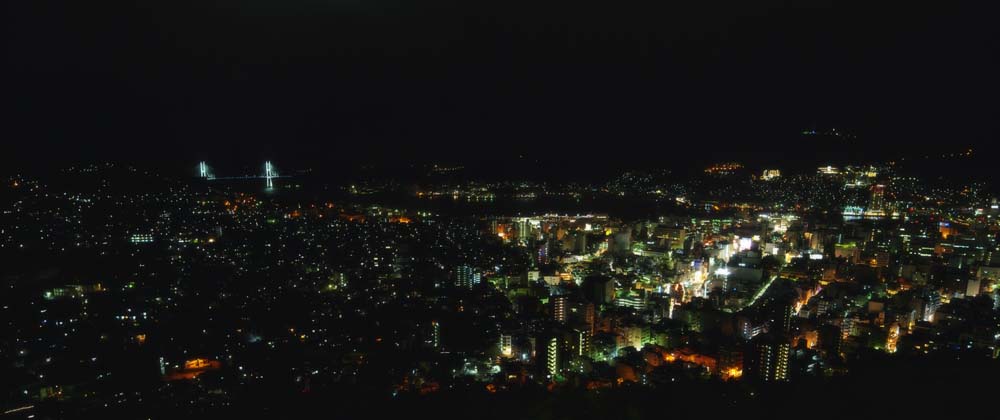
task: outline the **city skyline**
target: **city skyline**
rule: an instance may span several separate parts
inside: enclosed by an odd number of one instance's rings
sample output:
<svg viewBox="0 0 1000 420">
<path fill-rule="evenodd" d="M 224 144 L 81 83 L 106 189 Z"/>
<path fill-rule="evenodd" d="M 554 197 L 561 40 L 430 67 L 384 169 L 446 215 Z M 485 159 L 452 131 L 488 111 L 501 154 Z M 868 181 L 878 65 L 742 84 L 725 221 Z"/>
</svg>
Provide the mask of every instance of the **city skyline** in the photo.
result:
<svg viewBox="0 0 1000 420">
<path fill-rule="evenodd" d="M 140 2 L 10 1 L 3 18 L 0 175 L 0 420 L 96 418 L 288 418 L 488 420 L 723 418 L 924 418 L 935 408 L 961 419 L 989 411 L 1000 372 L 1000 183 L 995 175 L 1000 107 L 1000 33 L 995 7 L 977 2 L 783 0 L 641 1 L 636 2 L 401 0 L 157 0 Z"/>
<path fill-rule="evenodd" d="M 928 378 L 952 385 L 934 396 L 947 405 L 992 388 L 960 387 L 999 372 L 1000 300 L 1000 198 L 989 182 L 901 174 L 891 165 L 820 166 L 807 173 L 752 169 L 737 162 L 716 162 L 685 178 L 660 171 L 627 171 L 605 181 L 560 183 L 504 178 L 487 181 L 467 178 L 459 166 L 420 165 L 407 173 L 368 171 L 343 179 L 324 179 L 265 160 L 251 174 L 228 173 L 203 160 L 184 174 L 110 162 L 73 165 L 35 175 L 7 174 L 0 192 L 0 254 L 8 263 L 0 272 L 6 291 L 0 298 L 6 325 L 0 371 L 14 379 L 4 390 L 4 415 L 62 418 L 98 415 L 214 416 L 238 413 L 255 417 L 272 410 L 312 415 L 332 402 L 342 417 L 414 412 L 445 417 L 486 409 L 500 417 L 542 418 L 553 407 L 582 418 L 614 417 L 624 411 L 657 417 L 644 399 L 682 405 L 708 416 L 773 411 L 776 404 L 803 410 L 817 399 L 836 398 L 844 414 L 864 406 L 864 395 L 890 390 L 896 403 L 866 408 L 885 415 L 911 412 L 908 398 L 925 391 Z M 935 164 L 960 157 L 936 156 Z"/>
</svg>

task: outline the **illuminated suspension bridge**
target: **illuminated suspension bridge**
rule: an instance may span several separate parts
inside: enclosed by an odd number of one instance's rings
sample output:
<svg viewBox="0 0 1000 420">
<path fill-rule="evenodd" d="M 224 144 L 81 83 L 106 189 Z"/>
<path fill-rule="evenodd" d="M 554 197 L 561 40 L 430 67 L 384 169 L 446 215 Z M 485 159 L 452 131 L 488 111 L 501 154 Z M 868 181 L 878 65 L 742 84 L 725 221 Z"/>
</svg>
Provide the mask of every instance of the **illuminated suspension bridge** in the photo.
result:
<svg viewBox="0 0 1000 420">
<path fill-rule="evenodd" d="M 237 180 L 260 179 L 265 179 L 265 189 L 273 189 L 274 185 L 273 180 L 279 178 L 288 178 L 291 176 L 281 176 L 270 161 L 265 161 L 262 174 L 252 175 L 217 177 L 209 165 L 203 161 L 199 163 L 199 177 L 210 181 L 217 180 Z"/>
</svg>

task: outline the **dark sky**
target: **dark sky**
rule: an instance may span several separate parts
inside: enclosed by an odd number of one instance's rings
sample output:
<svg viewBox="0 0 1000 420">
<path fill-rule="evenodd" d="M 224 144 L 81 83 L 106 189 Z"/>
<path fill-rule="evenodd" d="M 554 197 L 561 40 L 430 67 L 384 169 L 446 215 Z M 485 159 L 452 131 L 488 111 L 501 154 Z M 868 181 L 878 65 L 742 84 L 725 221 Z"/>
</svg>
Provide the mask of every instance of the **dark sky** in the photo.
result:
<svg viewBox="0 0 1000 420">
<path fill-rule="evenodd" d="M 4 116 L 2 131 L 6 159 L 28 166 L 44 160 L 64 161 L 101 158 L 147 161 L 253 161 L 260 158 L 316 163 L 367 160 L 390 162 L 443 159 L 500 161 L 522 153 L 565 166 L 579 160 L 653 163 L 734 159 L 755 162 L 822 158 L 825 153 L 869 159 L 921 148 L 986 146 L 996 138 L 1000 66 L 996 11 L 978 2 L 826 1 L 520 1 L 288 0 L 110 1 L 12 0 L 3 18 Z M 795 135 L 803 129 L 833 127 L 856 133 L 857 141 L 812 140 Z"/>
</svg>

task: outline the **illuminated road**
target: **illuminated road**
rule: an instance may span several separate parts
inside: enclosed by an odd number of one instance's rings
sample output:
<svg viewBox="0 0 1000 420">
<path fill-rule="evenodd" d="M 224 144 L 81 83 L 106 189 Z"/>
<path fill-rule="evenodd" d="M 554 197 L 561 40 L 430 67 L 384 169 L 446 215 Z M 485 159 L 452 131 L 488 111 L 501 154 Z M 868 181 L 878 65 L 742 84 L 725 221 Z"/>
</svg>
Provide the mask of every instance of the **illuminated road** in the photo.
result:
<svg viewBox="0 0 1000 420">
<path fill-rule="evenodd" d="M 771 277 L 758 291 L 753 297 L 747 306 L 751 306 L 769 289 L 772 284 L 779 276 L 778 274 L 771 276 Z"/>
</svg>

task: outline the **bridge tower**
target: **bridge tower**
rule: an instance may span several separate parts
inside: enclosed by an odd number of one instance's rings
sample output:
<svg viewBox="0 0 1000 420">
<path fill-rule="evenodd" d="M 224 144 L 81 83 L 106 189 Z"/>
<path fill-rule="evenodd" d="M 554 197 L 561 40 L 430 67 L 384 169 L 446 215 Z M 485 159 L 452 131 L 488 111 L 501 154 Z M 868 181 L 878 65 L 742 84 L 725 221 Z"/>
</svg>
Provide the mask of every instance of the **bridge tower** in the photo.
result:
<svg viewBox="0 0 1000 420">
<path fill-rule="evenodd" d="M 270 161 L 265 161 L 265 172 L 264 176 L 266 181 L 266 189 L 273 189 L 273 179 L 276 175 L 276 174 Z"/>
<path fill-rule="evenodd" d="M 215 178 L 212 173 L 210 168 L 204 160 L 199 163 L 199 177 L 210 180 Z"/>
</svg>

